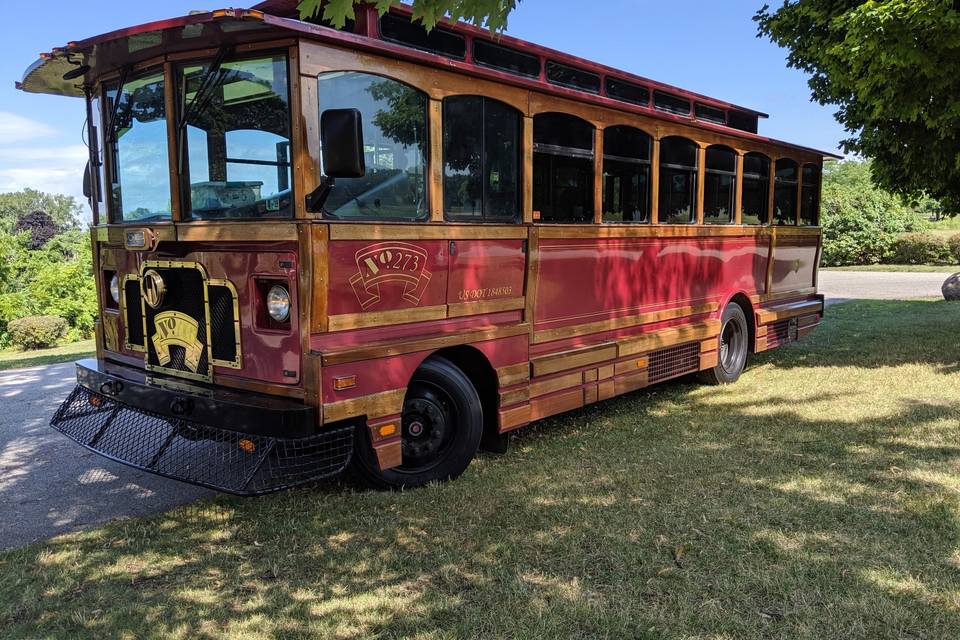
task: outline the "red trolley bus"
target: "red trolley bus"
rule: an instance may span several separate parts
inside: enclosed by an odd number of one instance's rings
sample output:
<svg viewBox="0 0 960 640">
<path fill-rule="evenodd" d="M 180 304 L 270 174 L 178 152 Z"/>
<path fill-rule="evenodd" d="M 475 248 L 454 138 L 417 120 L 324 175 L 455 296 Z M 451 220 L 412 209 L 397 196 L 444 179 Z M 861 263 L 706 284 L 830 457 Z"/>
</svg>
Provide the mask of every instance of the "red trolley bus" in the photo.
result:
<svg viewBox="0 0 960 640">
<path fill-rule="evenodd" d="M 415 486 L 460 475 L 480 447 L 502 448 L 508 433 L 538 419 L 697 371 L 710 383 L 735 382 L 749 355 L 796 340 L 818 326 L 824 305 L 816 290 L 820 236 L 818 210 L 823 152 L 762 137 L 756 127 L 764 114 L 463 24 L 444 23 L 427 33 L 403 6 L 381 16 L 364 3 L 343 29 L 297 19 L 294 0 L 268 0 L 249 10 L 227 9 L 146 24 L 67 44 L 43 56 L 24 73 L 21 90 L 85 98 L 90 158 L 84 181 L 94 215 L 92 238 L 100 308 L 96 358 L 77 362 L 78 385 L 53 418 L 52 426 L 95 452 L 141 469 L 238 494 L 257 494 L 336 474 L 350 466 L 377 487 Z"/>
</svg>

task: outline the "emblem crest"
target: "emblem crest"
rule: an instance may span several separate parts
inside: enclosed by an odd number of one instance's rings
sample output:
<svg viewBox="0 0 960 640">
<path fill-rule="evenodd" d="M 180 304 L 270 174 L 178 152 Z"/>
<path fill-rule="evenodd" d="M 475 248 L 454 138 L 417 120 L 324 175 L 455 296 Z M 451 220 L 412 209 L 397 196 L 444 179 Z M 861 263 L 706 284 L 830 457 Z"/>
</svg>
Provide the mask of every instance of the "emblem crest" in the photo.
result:
<svg viewBox="0 0 960 640">
<path fill-rule="evenodd" d="M 166 311 L 156 314 L 154 321 L 156 331 L 151 339 L 160 366 L 166 366 L 171 362 L 170 346 L 175 345 L 184 348 L 185 352 L 184 363 L 193 373 L 197 372 L 205 345 L 197 338 L 199 324 L 195 319 L 186 314 L 174 311 Z"/>
<path fill-rule="evenodd" d="M 349 280 L 362 309 L 366 310 L 380 302 L 381 298 L 380 285 L 388 283 L 403 283 L 402 298 L 413 305 L 419 305 L 421 297 L 431 278 L 431 273 L 426 269 L 427 253 L 419 246 L 401 242 L 389 242 L 371 245 L 357 252 L 354 257 L 358 271 Z"/>
<path fill-rule="evenodd" d="M 166 289 L 165 282 L 157 271 L 150 269 L 144 273 L 141 282 L 142 293 L 145 301 L 151 308 L 156 309 L 162 304 Z"/>
</svg>

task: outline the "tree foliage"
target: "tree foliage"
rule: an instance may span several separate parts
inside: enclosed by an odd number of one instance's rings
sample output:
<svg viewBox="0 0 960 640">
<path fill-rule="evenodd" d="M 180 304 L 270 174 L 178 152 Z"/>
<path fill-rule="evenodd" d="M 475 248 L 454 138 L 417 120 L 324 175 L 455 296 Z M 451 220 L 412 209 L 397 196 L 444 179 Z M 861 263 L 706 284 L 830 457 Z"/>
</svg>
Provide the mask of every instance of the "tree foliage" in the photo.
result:
<svg viewBox="0 0 960 640">
<path fill-rule="evenodd" d="M 81 206 L 74 197 L 60 194 L 49 194 L 27 188 L 21 191 L 0 194 L 0 229 L 11 233 L 21 217 L 35 211 L 40 211 L 49 215 L 55 225 L 61 230 L 75 229 L 79 228 L 80 224 L 79 216 L 81 211 Z"/>
<path fill-rule="evenodd" d="M 515 7 L 519 0 L 413 0 L 413 20 L 419 20 L 428 29 L 432 29 L 441 18 L 447 17 L 453 20 L 461 20 L 496 31 L 500 31 L 506 28 L 508 15 Z M 328 23 L 338 28 L 342 27 L 347 19 L 354 19 L 354 0 L 301 0 L 298 5 L 298 10 L 302 19 L 310 19 L 318 16 Z M 391 6 L 400 4 L 399 0 L 374 0 L 373 3 L 380 14 L 387 12 Z"/>
<path fill-rule="evenodd" d="M 911 199 L 920 199 L 925 193 L 942 202 L 950 211 L 960 211 L 960 2 L 949 0 L 787 0 L 775 11 L 766 6 L 755 15 L 761 33 L 789 51 L 787 63 L 812 75 L 809 83 L 814 99 L 822 104 L 838 106 L 836 116 L 851 136 L 842 143 L 845 150 L 873 159 L 872 176 L 883 188 Z"/>
</svg>

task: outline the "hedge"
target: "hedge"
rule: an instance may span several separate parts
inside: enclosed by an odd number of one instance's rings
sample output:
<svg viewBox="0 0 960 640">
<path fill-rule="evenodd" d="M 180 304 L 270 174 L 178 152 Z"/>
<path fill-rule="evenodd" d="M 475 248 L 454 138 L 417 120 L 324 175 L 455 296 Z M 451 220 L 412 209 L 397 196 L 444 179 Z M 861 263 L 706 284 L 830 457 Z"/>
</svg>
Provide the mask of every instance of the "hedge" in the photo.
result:
<svg viewBox="0 0 960 640">
<path fill-rule="evenodd" d="M 53 346 L 67 335 L 68 324 L 65 319 L 55 316 L 27 316 L 10 322 L 7 327 L 11 343 L 24 350 L 40 349 Z"/>
</svg>

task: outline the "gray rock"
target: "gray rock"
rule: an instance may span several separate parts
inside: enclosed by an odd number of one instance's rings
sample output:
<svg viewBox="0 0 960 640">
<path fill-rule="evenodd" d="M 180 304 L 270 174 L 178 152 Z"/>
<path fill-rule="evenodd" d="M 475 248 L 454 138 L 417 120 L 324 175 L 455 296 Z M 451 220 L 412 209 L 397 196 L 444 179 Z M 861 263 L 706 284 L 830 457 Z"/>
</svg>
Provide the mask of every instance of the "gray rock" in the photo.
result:
<svg viewBox="0 0 960 640">
<path fill-rule="evenodd" d="M 946 300 L 960 300 L 960 273 L 955 273 L 948 277 L 944 282 L 941 289 L 943 295 Z"/>
</svg>

